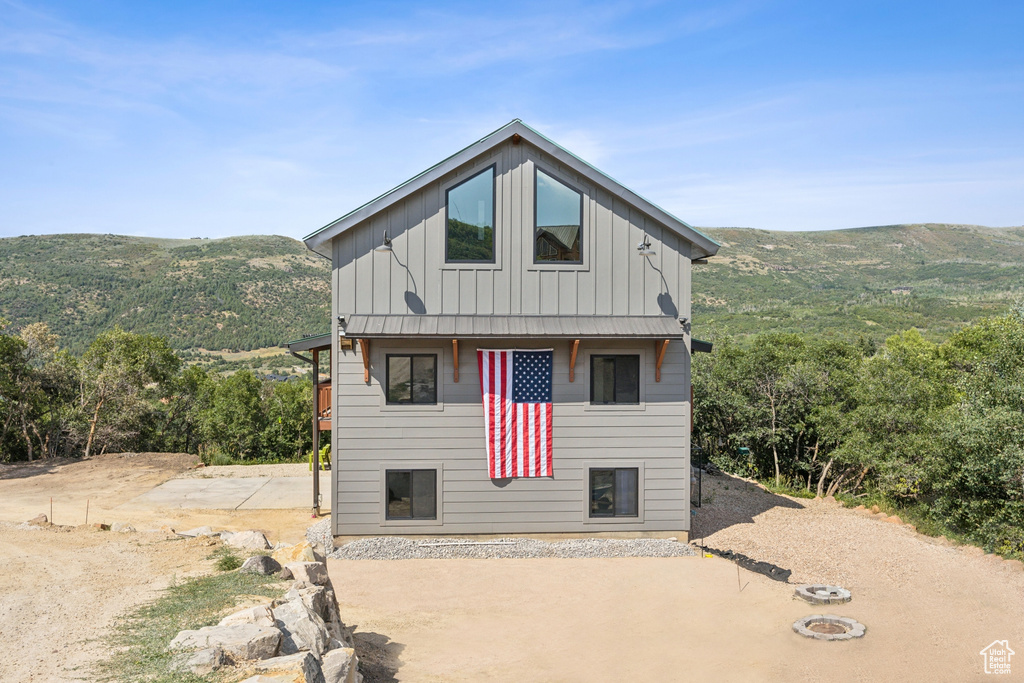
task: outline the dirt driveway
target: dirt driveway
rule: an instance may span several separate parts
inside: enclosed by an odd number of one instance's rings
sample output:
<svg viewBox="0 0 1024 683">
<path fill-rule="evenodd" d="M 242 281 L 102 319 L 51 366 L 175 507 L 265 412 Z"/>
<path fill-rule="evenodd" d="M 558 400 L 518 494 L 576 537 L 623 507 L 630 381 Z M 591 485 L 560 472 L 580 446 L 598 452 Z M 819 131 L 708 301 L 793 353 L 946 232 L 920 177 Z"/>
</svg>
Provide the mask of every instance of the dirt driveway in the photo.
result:
<svg viewBox="0 0 1024 683">
<path fill-rule="evenodd" d="M 90 667 L 103 654 L 103 642 L 118 616 L 151 599 L 176 578 L 212 572 L 210 539 L 187 540 L 166 534 L 145 532 L 167 524 L 179 530 L 205 525 L 231 530 L 262 529 L 270 541 L 299 542 L 311 521 L 309 509 L 230 510 L 164 509 L 157 507 L 124 507 L 126 503 L 177 475 L 212 476 L 218 473 L 189 470 L 197 463 L 194 456 L 178 454 L 109 454 L 84 460 L 60 460 L 0 466 L 0 644 L 0 681 L 35 681 L 39 683 L 93 679 Z M 104 532 L 84 527 L 87 500 L 89 505 L 89 522 L 128 522 L 139 531 L 135 533 Z M 34 530 L 17 529 L 15 525 L 43 513 L 50 517 L 49 497 L 53 497 L 53 520 L 63 527 Z M 259 466 L 228 474 L 266 474 Z"/>
<path fill-rule="evenodd" d="M 793 570 L 791 582 L 836 582 L 853 590 L 853 601 L 827 610 L 862 621 L 869 629 L 862 640 L 836 643 L 805 640 L 790 630 L 795 619 L 824 611 L 792 598 L 793 587 L 744 570 L 721 558 L 609 559 L 330 561 L 330 569 L 347 622 L 358 624 L 357 637 L 373 658 L 370 681 L 886 681 L 903 680 L 954 681 L 987 680 L 979 651 L 994 640 L 1008 640 L 1011 648 L 1024 653 L 1024 571 L 967 550 L 942 545 L 901 527 L 820 501 L 802 501 L 773 495 L 738 479 L 720 477 L 704 484 L 711 503 L 700 511 L 695 529 L 715 548 L 730 549 Z M 1024 680 L 1023 656 L 1010 675 L 1001 680 Z"/>
</svg>

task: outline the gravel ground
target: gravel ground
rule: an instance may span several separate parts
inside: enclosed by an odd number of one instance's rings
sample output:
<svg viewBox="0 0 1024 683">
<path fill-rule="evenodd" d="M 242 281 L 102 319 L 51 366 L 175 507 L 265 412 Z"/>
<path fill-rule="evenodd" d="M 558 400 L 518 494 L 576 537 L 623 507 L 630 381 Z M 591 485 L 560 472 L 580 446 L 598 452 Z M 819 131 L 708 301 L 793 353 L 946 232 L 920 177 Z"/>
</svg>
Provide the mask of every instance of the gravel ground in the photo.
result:
<svg viewBox="0 0 1024 683">
<path fill-rule="evenodd" d="M 868 581 L 879 581 L 889 586 L 920 582 L 923 574 L 935 572 L 946 582 L 974 558 L 981 559 L 982 551 L 971 546 L 956 546 L 951 542 L 918 534 L 909 526 L 874 518 L 869 511 L 853 511 L 830 499 L 797 499 L 770 493 L 753 482 L 728 475 L 704 476 L 703 506 L 698 509 L 691 531 L 691 542 L 722 550 L 731 550 L 793 571 L 789 583 L 824 583 L 852 588 Z M 1003 563 L 997 556 L 988 556 L 986 560 L 1012 577 L 1018 573 L 1015 563 Z"/>
<path fill-rule="evenodd" d="M 667 539 L 574 539 L 552 542 L 523 538 L 509 538 L 478 542 L 446 538 L 414 540 L 400 537 L 376 537 L 353 541 L 338 548 L 329 555 L 333 559 L 369 560 L 431 559 L 592 558 L 639 557 L 671 557 L 696 555 L 695 550 L 687 544 Z"/>
<path fill-rule="evenodd" d="M 181 473 L 173 478 L 226 478 L 297 477 L 312 477 L 307 463 L 284 463 L 286 464 L 256 465 L 208 466 L 190 470 Z"/>
<path fill-rule="evenodd" d="M 331 533 L 331 518 L 329 515 L 310 526 L 306 531 L 306 538 L 308 542 L 319 545 L 325 549 L 325 554 L 330 555 L 334 550 L 333 537 Z"/>
</svg>

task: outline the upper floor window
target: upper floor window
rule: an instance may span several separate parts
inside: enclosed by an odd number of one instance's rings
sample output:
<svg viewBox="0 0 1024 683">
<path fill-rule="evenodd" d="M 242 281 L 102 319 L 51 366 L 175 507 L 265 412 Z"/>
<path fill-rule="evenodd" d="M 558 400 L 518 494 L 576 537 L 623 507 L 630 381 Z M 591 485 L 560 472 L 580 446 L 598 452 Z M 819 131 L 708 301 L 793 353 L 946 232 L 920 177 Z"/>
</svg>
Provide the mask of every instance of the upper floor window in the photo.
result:
<svg viewBox="0 0 1024 683">
<path fill-rule="evenodd" d="M 581 263 L 580 243 L 582 231 L 582 212 L 583 194 L 537 168 L 535 175 L 535 262 L 558 262 Z"/>
<path fill-rule="evenodd" d="M 491 167 L 449 189 L 446 194 L 446 262 L 472 262 L 493 263 L 495 259 L 494 230 L 495 220 L 495 167 Z"/>
</svg>

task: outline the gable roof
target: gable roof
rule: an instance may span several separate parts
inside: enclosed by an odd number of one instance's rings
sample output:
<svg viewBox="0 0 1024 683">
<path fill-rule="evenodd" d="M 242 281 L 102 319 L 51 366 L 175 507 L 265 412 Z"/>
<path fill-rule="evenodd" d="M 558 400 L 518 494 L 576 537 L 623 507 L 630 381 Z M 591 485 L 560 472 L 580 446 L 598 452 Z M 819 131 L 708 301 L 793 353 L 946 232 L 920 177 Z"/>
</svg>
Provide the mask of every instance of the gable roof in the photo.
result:
<svg viewBox="0 0 1024 683">
<path fill-rule="evenodd" d="M 559 161 L 604 190 L 642 211 L 693 245 L 691 260 L 715 255 L 720 245 L 714 240 L 658 206 L 633 192 L 602 172 L 517 119 L 509 123 L 391 190 L 361 206 L 305 237 L 304 241 L 309 249 L 330 258 L 330 250 L 326 246 L 334 237 L 409 196 L 476 157 L 486 153 L 516 135 Z"/>
</svg>

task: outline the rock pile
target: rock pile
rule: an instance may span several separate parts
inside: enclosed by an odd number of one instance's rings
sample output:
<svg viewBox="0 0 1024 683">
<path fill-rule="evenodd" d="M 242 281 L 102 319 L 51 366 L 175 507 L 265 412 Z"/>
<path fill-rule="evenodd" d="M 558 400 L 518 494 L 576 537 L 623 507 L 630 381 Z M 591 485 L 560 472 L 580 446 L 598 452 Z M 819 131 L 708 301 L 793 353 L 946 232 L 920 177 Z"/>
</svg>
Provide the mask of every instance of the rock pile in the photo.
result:
<svg viewBox="0 0 1024 683">
<path fill-rule="evenodd" d="M 258 555 L 249 558 L 239 570 L 295 579 L 283 598 L 227 615 L 217 625 L 179 632 L 169 645 L 169 649 L 178 651 L 171 662 L 175 670 L 204 675 L 230 665 L 258 673 L 241 683 L 280 681 L 311 683 L 361 683 L 362 679 L 350 632 L 342 623 L 335 593 L 327 572 L 323 551 L 312 544 L 306 542 L 277 549 L 272 556 Z M 267 550 L 269 545 L 261 532 L 248 531 L 232 535 L 226 543 L 239 539 L 237 547 Z M 194 535 L 215 535 L 201 532 Z"/>
</svg>

